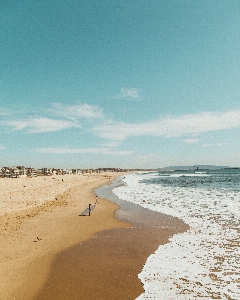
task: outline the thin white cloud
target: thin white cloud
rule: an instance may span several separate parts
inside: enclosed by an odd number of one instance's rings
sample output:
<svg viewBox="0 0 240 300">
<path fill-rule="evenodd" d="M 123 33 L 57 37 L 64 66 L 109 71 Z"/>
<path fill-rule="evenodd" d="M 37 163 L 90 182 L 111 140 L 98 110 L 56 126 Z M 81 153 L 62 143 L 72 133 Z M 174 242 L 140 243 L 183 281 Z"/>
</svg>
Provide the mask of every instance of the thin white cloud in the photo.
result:
<svg viewBox="0 0 240 300">
<path fill-rule="evenodd" d="M 62 154 L 87 154 L 85 153 L 92 154 L 100 154 L 119 155 L 126 155 L 134 153 L 131 151 L 124 151 L 114 150 L 107 148 L 89 148 L 81 149 L 63 148 L 39 148 L 32 151 L 42 153 Z"/>
<path fill-rule="evenodd" d="M 1 108 L 0 109 L 0 116 L 8 116 L 9 114 L 10 113 L 5 110 Z"/>
<path fill-rule="evenodd" d="M 85 103 L 84 104 L 66 105 L 65 105 L 61 103 L 52 103 L 52 109 L 48 110 L 51 112 L 56 116 L 59 116 L 64 117 L 70 119 L 77 119 L 84 118 L 91 119 L 102 118 L 103 116 L 103 112 L 101 108 L 97 106 L 89 105 Z"/>
<path fill-rule="evenodd" d="M 80 121 L 84 118 L 90 120 L 94 120 L 103 118 L 103 112 L 100 107 L 91 105 L 85 104 L 65 105 L 60 103 L 53 103 L 52 108 L 47 110 L 43 111 L 46 116 L 46 112 L 49 117 L 27 117 L 19 119 L 0 121 L 1 126 L 8 126 L 13 128 L 13 130 L 24 130 L 29 133 L 35 133 L 52 132 L 66 129 L 71 128 L 81 128 Z M 88 128 L 91 127 L 88 123 Z M 7 115 L 5 114 L 2 113 L 2 115 Z M 0 114 L 1 115 L 1 110 Z"/>
<path fill-rule="evenodd" d="M 143 99 L 142 94 L 142 90 L 138 88 L 121 88 L 120 93 L 117 97 L 118 98 L 130 99 L 139 100 Z"/>
<path fill-rule="evenodd" d="M 196 134 L 213 131 L 223 130 L 233 128 L 240 128 L 240 110 L 234 110 L 236 111 L 220 112 L 206 112 L 195 114 L 188 114 L 178 117 L 171 117 L 169 116 L 162 119 L 143 123 L 133 124 L 121 122 L 117 123 L 111 123 L 93 128 L 93 132 L 100 137 L 112 140 L 122 140 L 128 137 L 135 136 L 140 136 L 144 135 L 157 136 L 173 137 L 182 136 L 190 134 Z"/>
<path fill-rule="evenodd" d="M 112 141 L 110 142 L 104 143 L 100 146 L 105 147 L 110 148 L 108 147 L 113 148 L 118 147 L 121 143 L 122 142 L 116 141 Z"/>
<path fill-rule="evenodd" d="M 79 127 L 81 126 L 73 122 L 63 120 L 59 120 L 47 118 L 29 118 L 29 119 L 18 121 L 8 121 L 3 124 L 11 127 L 15 130 L 25 130 L 29 133 L 35 133 L 52 132 L 66 129 L 74 127 Z"/>
<path fill-rule="evenodd" d="M 0 146 L 0 150 L 5 150 L 5 147 L 1 145 Z"/>
<path fill-rule="evenodd" d="M 204 144 L 200 147 L 206 148 L 213 147 L 220 147 L 224 145 L 226 145 L 226 143 L 211 143 L 213 144 L 209 143 L 211 144 Z"/>
<path fill-rule="evenodd" d="M 184 142 L 188 144 L 192 144 L 197 143 L 201 140 L 198 139 L 185 139 Z"/>
</svg>

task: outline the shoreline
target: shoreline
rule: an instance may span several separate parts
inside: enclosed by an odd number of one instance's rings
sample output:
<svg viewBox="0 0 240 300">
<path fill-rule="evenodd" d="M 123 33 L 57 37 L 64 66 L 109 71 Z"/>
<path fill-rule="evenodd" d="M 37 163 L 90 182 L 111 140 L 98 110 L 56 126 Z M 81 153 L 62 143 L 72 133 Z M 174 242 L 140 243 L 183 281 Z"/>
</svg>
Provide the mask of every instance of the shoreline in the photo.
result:
<svg viewBox="0 0 240 300">
<path fill-rule="evenodd" d="M 144 292 L 143 285 L 138 276 L 142 269 L 148 257 L 157 250 L 160 244 L 168 243 L 168 239 L 175 234 L 185 231 L 188 227 L 182 220 L 159 213 L 151 211 L 138 205 L 125 201 L 119 199 L 112 191 L 113 184 L 95 189 L 95 193 L 100 197 L 110 200 L 113 203 L 118 205 L 119 209 L 115 211 L 114 216 L 121 221 L 133 225 L 129 227 L 110 229 L 96 233 L 93 237 L 58 254 L 55 258 L 52 264 L 51 272 L 44 286 L 38 295 L 34 300 L 40 300 L 44 299 L 53 300 L 61 294 L 61 299 L 83 299 L 87 300 L 108 299 L 124 299 L 128 300 L 135 299 Z M 115 180 L 117 186 L 119 180 Z M 59 274 L 63 275 L 59 279 Z"/>
<path fill-rule="evenodd" d="M 33 299 L 37 300 L 44 299 L 57 299 L 61 294 L 61 299 L 68 299 L 71 292 L 71 299 L 79 299 L 79 295 L 85 299 L 119 299 L 118 295 L 125 299 L 134 299 L 144 291 L 142 283 L 137 277 L 146 261 L 147 257 L 155 251 L 160 244 L 167 243 L 169 237 L 176 233 L 186 231 L 186 225 L 181 220 L 157 213 L 158 222 L 163 224 L 156 229 L 146 224 L 136 224 L 130 209 L 127 219 L 120 216 L 121 206 L 111 201 L 98 197 L 98 202 L 90 217 L 79 217 L 80 213 L 96 200 L 94 191 L 99 187 L 110 186 L 113 180 L 120 176 L 120 173 L 106 173 L 108 174 L 91 175 L 79 178 L 79 184 L 65 191 L 58 199 L 60 205 L 46 207 L 43 204 L 42 211 L 24 218 L 17 228 L 0 237 L 0 244 L 4 258 L 0 266 L 0 282 L 1 292 L 0 299 Z M 119 266 L 119 257 L 122 262 Z M 146 215 L 145 220 L 150 217 Z M 71 291 L 68 286 L 72 286 Z"/>
</svg>

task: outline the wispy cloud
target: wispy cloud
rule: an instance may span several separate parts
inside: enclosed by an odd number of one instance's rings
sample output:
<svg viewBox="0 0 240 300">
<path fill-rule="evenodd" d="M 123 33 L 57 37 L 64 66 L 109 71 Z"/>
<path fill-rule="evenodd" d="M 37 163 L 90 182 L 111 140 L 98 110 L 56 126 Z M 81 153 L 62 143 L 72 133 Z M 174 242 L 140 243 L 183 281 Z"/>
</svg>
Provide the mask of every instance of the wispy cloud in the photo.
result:
<svg viewBox="0 0 240 300">
<path fill-rule="evenodd" d="M 235 111 L 221 112 L 206 112 L 195 114 L 188 114 L 178 117 L 173 117 L 169 116 L 162 119 L 153 121 L 135 124 L 121 122 L 117 123 L 111 123 L 93 128 L 93 132 L 100 137 L 112 140 L 122 140 L 128 137 L 145 135 L 156 136 L 174 137 L 187 135 L 190 134 L 196 134 L 213 131 L 223 130 L 233 128 L 240 128 L 240 110 L 233 110 Z"/>
<path fill-rule="evenodd" d="M 191 144 L 198 143 L 200 140 L 196 138 L 197 139 L 185 139 L 184 142 L 188 144 Z"/>
<path fill-rule="evenodd" d="M 1 145 L 0 146 L 0 151 L 3 150 L 5 150 L 5 147 Z"/>
<path fill-rule="evenodd" d="M 0 121 L 0 125 L 10 127 L 14 130 L 22 131 L 26 131 L 28 133 L 36 133 L 51 132 L 58 131 L 70 128 L 82 128 L 80 123 L 82 119 L 90 121 L 90 122 L 97 119 L 103 119 L 103 111 L 100 107 L 96 106 L 89 105 L 85 103 L 83 104 L 78 103 L 73 105 L 65 105 L 61 103 L 53 103 L 50 108 L 42 111 L 42 115 L 46 115 L 43 118 L 41 115 L 41 110 L 37 113 L 41 116 L 36 116 L 30 117 L 31 113 L 32 112 L 28 112 L 28 115 L 22 113 L 22 118 L 20 113 L 18 111 L 18 115 L 16 119 L 16 113 L 9 114 L 3 113 L 2 114 L 0 110 L 0 115 L 5 116 L 9 118 L 4 121 Z M 86 126 L 90 129 L 91 124 Z"/>
<path fill-rule="evenodd" d="M 200 147 L 206 148 L 213 147 L 220 147 L 224 145 L 226 145 L 226 143 L 210 143 L 208 144 L 204 144 Z"/>
<path fill-rule="evenodd" d="M 8 116 L 9 114 L 10 113 L 2 108 L 0 108 L 0 116 Z"/>
<path fill-rule="evenodd" d="M 73 122 L 63 120 L 59 120 L 47 118 L 30 118 L 25 120 L 24 120 L 7 121 L 3 124 L 8 126 L 13 127 L 14 130 L 25 130 L 29 133 L 35 133 L 52 132 L 67 129 L 73 127 L 79 127 L 81 126 Z"/>
<path fill-rule="evenodd" d="M 142 90 L 138 88 L 121 88 L 119 95 L 116 97 L 119 98 L 129 99 L 138 100 L 142 100 L 143 98 L 142 94 Z"/>
<path fill-rule="evenodd" d="M 110 148 L 108 147 L 113 148 L 117 147 L 122 143 L 120 141 L 113 141 L 105 143 L 104 143 L 100 146 L 105 147 Z"/>
<path fill-rule="evenodd" d="M 52 103 L 52 108 L 49 110 L 53 115 L 58 116 L 64 117 L 70 119 L 79 119 L 84 118 L 91 119 L 102 118 L 103 116 L 103 112 L 101 108 L 97 106 L 89 105 L 85 103 L 83 104 L 65 105 L 61 103 Z"/>
<path fill-rule="evenodd" d="M 103 143 L 100 147 L 101 151 L 112 151 L 119 146 L 119 142 L 129 137 L 140 136 L 153 136 L 176 137 L 185 136 L 184 141 L 189 144 L 193 144 L 199 142 L 197 135 L 206 132 L 224 130 L 232 128 L 240 128 L 240 109 L 224 112 L 204 112 L 193 114 L 187 114 L 180 116 L 167 116 L 163 118 L 146 122 L 136 123 L 114 122 L 104 115 L 103 110 L 98 106 L 77 103 L 73 105 L 65 105 L 61 103 L 53 103 L 51 109 L 47 109 L 48 117 L 23 117 L 11 120 L 9 115 L 5 121 L 0 121 L 0 125 L 9 127 L 16 131 L 21 131 L 29 133 L 44 133 L 58 131 L 73 128 L 83 129 L 89 133 L 97 136 L 101 138 L 111 140 L 110 144 Z M 122 91 L 127 95 L 131 95 L 131 92 Z M 87 150 L 96 151 L 94 147 Z"/>
<path fill-rule="evenodd" d="M 87 154 L 85 153 L 92 154 L 100 154 L 119 155 L 126 155 L 134 153 L 131 151 L 126 151 L 114 150 L 107 148 L 86 148 L 81 149 L 65 148 L 39 148 L 32 151 L 42 153 L 62 154 Z"/>
</svg>

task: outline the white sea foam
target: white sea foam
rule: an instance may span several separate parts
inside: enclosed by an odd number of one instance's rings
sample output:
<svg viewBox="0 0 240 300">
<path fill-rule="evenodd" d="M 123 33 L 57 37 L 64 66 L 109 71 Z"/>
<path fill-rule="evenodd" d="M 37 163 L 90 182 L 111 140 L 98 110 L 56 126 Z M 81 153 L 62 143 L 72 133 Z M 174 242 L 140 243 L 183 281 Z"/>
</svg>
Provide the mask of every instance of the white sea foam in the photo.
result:
<svg viewBox="0 0 240 300">
<path fill-rule="evenodd" d="M 191 227 L 187 232 L 173 236 L 168 244 L 160 245 L 157 251 L 148 258 L 139 277 L 143 283 L 145 292 L 137 300 L 149 299 L 240 299 L 240 255 L 239 240 L 240 192 L 221 189 L 207 189 L 165 186 L 157 184 L 149 184 L 139 183 L 142 179 L 155 177 L 151 174 L 131 174 L 124 178 L 126 185 L 115 189 L 114 192 L 119 198 L 139 204 L 152 210 L 157 211 L 180 218 Z"/>
</svg>

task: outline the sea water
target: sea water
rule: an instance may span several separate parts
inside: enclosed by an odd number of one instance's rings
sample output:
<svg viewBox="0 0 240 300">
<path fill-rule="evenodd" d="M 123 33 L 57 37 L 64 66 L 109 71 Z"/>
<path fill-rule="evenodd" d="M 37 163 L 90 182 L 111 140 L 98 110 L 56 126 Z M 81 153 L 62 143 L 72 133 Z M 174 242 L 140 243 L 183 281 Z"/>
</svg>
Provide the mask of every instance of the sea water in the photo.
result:
<svg viewBox="0 0 240 300">
<path fill-rule="evenodd" d="M 190 229 L 183 233 L 174 235 L 167 244 L 161 245 L 147 260 L 141 272 L 138 276 L 143 283 L 145 292 L 136 299 L 165 299 L 240 299 L 240 240 L 239 236 L 240 230 L 240 169 L 222 169 L 202 172 L 194 170 L 190 171 L 180 171 L 128 174 L 123 179 L 124 185 L 112 191 L 121 199 L 133 202 L 155 211 L 161 212 L 181 219 L 189 225 Z"/>
</svg>

